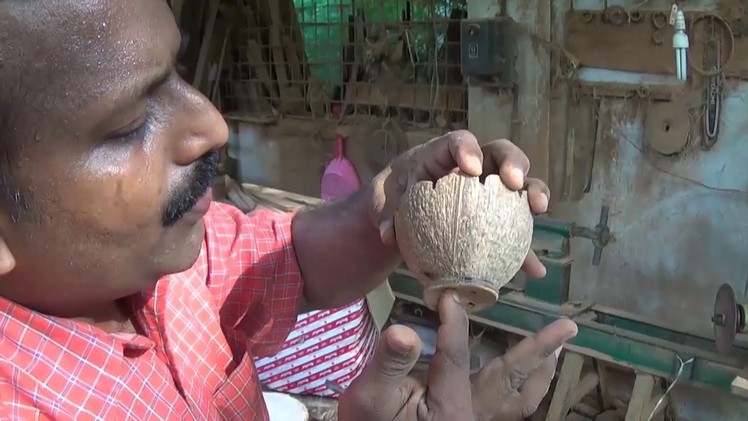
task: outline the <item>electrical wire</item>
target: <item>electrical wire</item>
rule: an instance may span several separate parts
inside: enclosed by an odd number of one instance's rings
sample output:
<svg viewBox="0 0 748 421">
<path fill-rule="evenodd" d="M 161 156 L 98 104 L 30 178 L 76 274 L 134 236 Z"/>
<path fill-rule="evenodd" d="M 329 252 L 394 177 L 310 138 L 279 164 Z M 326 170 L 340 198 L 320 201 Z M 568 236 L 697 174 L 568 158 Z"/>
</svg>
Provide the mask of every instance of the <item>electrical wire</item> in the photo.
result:
<svg viewBox="0 0 748 421">
<path fill-rule="evenodd" d="M 698 74 L 705 77 L 715 76 L 723 73 L 726 66 L 730 63 L 734 56 L 735 40 L 735 36 L 729 23 L 726 19 L 719 15 L 712 13 L 704 13 L 696 16 L 691 22 L 689 29 L 689 33 L 693 35 L 694 33 L 694 25 L 698 22 L 710 18 L 720 23 L 726 30 L 729 37 L 729 48 L 728 52 L 725 56 L 724 61 L 719 66 L 709 70 L 706 70 L 695 64 L 695 61 L 691 59 L 691 48 L 688 49 L 688 61 L 691 68 Z"/>
<path fill-rule="evenodd" d="M 686 361 L 684 361 L 680 356 L 676 355 L 679 365 L 674 380 L 670 384 L 664 393 L 657 402 L 654 407 L 652 411 L 647 418 L 647 421 L 652 421 L 653 417 L 659 412 L 659 409 L 665 399 L 670 393 L 673 389 L 676 384 L 680 379 L 684 371 L 685 366 L 693 363 L 694 359 L 693 357 Z"/>
</svg>

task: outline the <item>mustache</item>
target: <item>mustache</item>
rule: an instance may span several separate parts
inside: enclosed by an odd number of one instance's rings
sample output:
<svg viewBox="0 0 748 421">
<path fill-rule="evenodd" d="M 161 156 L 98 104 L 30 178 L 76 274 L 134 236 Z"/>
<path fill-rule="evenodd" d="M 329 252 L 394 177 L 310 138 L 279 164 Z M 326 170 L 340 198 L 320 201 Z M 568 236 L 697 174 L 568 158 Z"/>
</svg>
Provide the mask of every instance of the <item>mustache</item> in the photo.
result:
<svg viewBox="0 0 748 421">
<path fill-rule="evenodd" d="M 194 169 L 183 186 L 176 189 L 170 194 L 162 215 L 162 226 L 168 227 L 176 223 L 188 212 L 192 209 L 201 197 L 205 195 L 213 179 L 218 175 L 219 167 L 219 160 L 220 156 L 218 151 L 213 151 L 202 156 L 195 165 Z"/>
</svg>

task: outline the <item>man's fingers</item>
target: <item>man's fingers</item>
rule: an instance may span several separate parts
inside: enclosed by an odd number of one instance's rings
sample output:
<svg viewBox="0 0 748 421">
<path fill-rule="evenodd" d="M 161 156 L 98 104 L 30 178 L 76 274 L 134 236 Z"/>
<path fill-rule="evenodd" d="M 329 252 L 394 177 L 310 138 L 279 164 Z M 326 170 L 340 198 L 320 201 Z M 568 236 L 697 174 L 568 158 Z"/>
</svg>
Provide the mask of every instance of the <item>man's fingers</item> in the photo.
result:
<svg viewBox="0 0 748 421">
<path fill-rule="evenodd" d="M 516 390 L 527 380 L 530 375 L 542 365 L 544 361 L 566 342 L 577 334 L 577 326 L 573 321 L 566 319 L 560 319 L 550 324 L 534 335 L 526 338 L 506 353 L 502 358 L 505 367 L 508 371 L 509 383 L 512 389 Z"/>
<path fill-rule="evenodd" d="M 393 168 L 387 167 L 374 178 L 371 183 L 372 189 L 372 202 L 375 212 L 391 216 L 399 206 L 399 202 L 407 187 L 407 170 L 393 171 Z"/>
<path fill-rule="evenodd" d="M 483 153 L 477 139 L 472 133 L 463 130 L 451 133 L 448 143 L 450 154 L 461 171 L 468 175 L 475 176 L 479 176 L 482 174 L 483 162 Z"/>
<path fill-rule="evenodd" d="M 519 190 L 523 188 L 525 184 L 525 178 L 530 168 L 530 163 L 528 158 L 522 150 L 510 141 L 505 139 L 501 139 L 485 145 L 483 149 L 485 156 L 483 163 L 483 174 L 499 174 L 507 187 L 514 190 Z"/>
<path fill-rule="evenodd" d="M 534 251 L 530 250 L 523 264 L 521 269 L 525 272 L 526 275 L 532 278 L 544 278 L 547 272 L 545 267 L 539 259 Z"/>
<path fill-rule="evenodd" d="M 469 361 L 469 320 L 464 308 L 458 301 L 458 295 L 452 291 L 448 291 L 442 294 L 439 304 L 439 312 L 441 323 L 437 335 L 436 351 L 431 361 L 428 376 L 429 395 L 436 401 L 444 403 L 455 402 L 471 402 L 470 396 Z M 467 393 L 467 399 L 457 399 L 462 392 Z"/>
<path fill-rule="evenodd" d="M 473 134 L 464 130 L 449 133 L 441 137 L 434 139 L 423 145 L 422 149 L 417 153 L 420 164 L 416 169 L 413 181 L 428 180 L 435 181 L 442 177 L 451 173 L 457 168 L 464 173 L 471 176 L 481 176 L 482 169 L 483 153 L 477 140 Z"/>
<path fill-rule="evenodd" d="M 338 408 L 338 417 L 342 420 L 370 420 L 393 419 L 402 409 L 412 393 L 412 383 L 407 381 L 407 376 L 416 362 L 420 353 L 420 341 L 416 333 L 411 329 L 402 325 L 394 325 L 384 331 L 372 360 L 344 393 L 340 396 Z"/>
<path fill-rule="evenodd" d="M 538 369 L 530 375 L 524 383 L 520 386 L 519 391 L 522 398 L 521 401 L 523 406 L 522 411 L 522 417 L 530 417 L 538 408 L 543 399 L 548 392 L 552 380 L 555 374 L 558 358 L 558 354 L 554 352 L 546 358 Z"/>
<path fill-rule="evenodd" d="M 362 373 L 361 377 L 366 377 L 366 381 L 371 385 L 376 385 L 378 390 L 384 390 L 388 387 L 395 387 L 403 381 L 417 361 L 420 354 L 420 340 L 413 330 L 403 325 L 393 325 L 384 331 L 374 357 L 366 370 Z"/>
<path fill-rule="evenodd" d="M 542 214 L 547 213 L 550 196 L 550 191 L 547 185 L 537 178 L 528 178 L 526 181 L 525 188 L 527 191 L 529 204 L 531 209 L 534 214 Z"/>
</svg>

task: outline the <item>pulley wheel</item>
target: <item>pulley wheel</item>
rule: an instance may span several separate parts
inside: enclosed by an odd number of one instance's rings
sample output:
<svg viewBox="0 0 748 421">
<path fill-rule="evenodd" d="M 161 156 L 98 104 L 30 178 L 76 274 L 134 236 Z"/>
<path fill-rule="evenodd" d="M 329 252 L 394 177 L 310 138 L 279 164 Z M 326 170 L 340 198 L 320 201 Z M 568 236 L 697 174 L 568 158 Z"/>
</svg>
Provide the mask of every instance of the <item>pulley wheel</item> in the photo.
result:
<svg viewBox="0 0 748 421">
<path fill-rule="evenodd" d="M 736 335 L 739 329 L 739 312 L 734 291 L 729 284 L 722 284 L 717 293 L 714 306 L 714 314 L 712 318 L 712 322 L 714 326 L 714 332 L 717 350 L 721 354 L 728 354 L 734 344 Z"/>
<path fill-rule="evenodd" d="M 654 102 L 647 111 L 644 136 L 650 148 L 661 154 L 666 156 L 673 155 L 684 150 L 690 141 L 691 133 L 691 118 L 688 109 L 685 105 L 669 101 Z"/>
</svg>

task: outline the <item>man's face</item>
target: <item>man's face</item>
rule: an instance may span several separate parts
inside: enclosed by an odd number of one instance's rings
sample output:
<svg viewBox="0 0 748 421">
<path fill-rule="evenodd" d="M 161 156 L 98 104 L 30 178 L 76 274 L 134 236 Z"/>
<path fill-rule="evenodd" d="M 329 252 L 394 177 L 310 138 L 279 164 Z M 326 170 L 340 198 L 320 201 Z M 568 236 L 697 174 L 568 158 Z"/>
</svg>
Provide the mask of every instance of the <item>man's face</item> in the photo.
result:
<svg viewBox="0 0 748 421">
<path fill-rule="evenodd" d="M 81 307 L 107 303 L 143 289 L 165 274 L 187 270 L 195 261 L 205 233 L 201 218 L 206 206 L 205 191 L 218 166 L 216 150 L 226 142 L 227 128 L 221 116 L 205 98 L 179 77 L 174 69 L 181 38 L 169 8 L 164 0 L 81 0 L 1 1 L 0 10 L 0 92 L 18 103 L 9 124 L 20 139 L 13 179 L 19 189 L 24 209 L 17 219 L 8 208 L 0 212 L 0 237 L 16 266 L 0 280 L 0 295 L 42 311 L 74 317 Z"/>
</svg>

